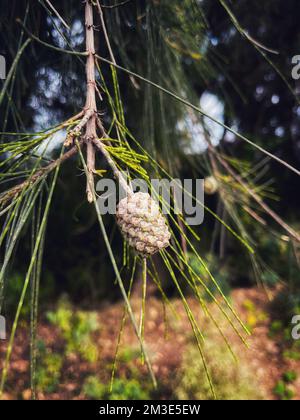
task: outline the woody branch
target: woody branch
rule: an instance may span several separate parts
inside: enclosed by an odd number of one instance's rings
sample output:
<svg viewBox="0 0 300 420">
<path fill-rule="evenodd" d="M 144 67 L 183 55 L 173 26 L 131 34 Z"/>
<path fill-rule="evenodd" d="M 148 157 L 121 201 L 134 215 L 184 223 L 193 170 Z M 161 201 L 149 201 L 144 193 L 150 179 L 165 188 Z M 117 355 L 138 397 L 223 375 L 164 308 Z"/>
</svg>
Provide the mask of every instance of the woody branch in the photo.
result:
<svg viewBox="0 0 300 420">
<path fill-rule="evenodd" d="M 86 124 L 85 138 L 87 146 L 87 169 L 88 169 L 86 190 L 87 194 L 87 198 L 89 202 L 93 202 L 93 193 L 90 189 L 94 187 L 95 156 L 94 140 L 97 138 L 96 129 L 97 108 L 96 101 L 95 63 L 95 50 L 94 37 L 93 14 L 93 7 L 92 0 L 87 0 L 85 7 L 85 16 L 86 38 L 86 50 L 87 54 L 86 71 L 87 95 L 86 97 L 85 112 L 89 117 Z"/>
</svg>

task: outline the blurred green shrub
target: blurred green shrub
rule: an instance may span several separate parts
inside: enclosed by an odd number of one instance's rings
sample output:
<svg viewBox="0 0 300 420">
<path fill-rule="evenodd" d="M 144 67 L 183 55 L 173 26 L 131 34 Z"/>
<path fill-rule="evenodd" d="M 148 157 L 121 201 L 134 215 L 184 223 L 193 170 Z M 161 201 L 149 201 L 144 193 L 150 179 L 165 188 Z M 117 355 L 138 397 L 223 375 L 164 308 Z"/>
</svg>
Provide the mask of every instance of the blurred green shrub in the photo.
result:
<svg viewBox="0 0 300 420">
<path fill-rule="evenodd" d="M 102 383 L 96 376 L 90 376 L 86 378 L 86 379 L 83 386 L 83 391 L 84 395 L 90 399 L 99 400 L 104 399 L 107 393 L 107 386 Z"/>
<path fill-rule="evenodd" d="M 286 383 L 290 383 L 294 382 L 297 378 L 297 373 L 294 371 L 286 371 L 283 375 L 283 379 L 285 382 Z"/>
<path fill-rule="evenodd" d="M 256 326 L 259 322 L 261 322 L 265 321 L 268 317 L 266 313 L 258 309 L 253 301 L 249 299 L 247 299 L 243 302 L 243 306 L 246 312 L 246 326 L 248 327 L 249 331 L 252 331 Z"/>
<path fill-rule="evenodd" d="M 294 396 L 295 395 L 293 390 L 287 386 L 287 385 L 283 380 L 279 380 L 276 384 L 273 390 L 273 392 L 279 399 L 284 400 L 289 400 L 293 398 Z"/>
<path fill-rule="evenodd" d="M 271 322 L 269 330 L 269 337 L 273 338 L 277 335 L 281 333 L 284 329 L 284 326 L 282 321 L 278 320 L 275 320 Z"/>
<path fill-rule="evenodd" d="M 147 400 L 151 398 L 149 390 L 143 388 L 142 385 L 143 382 L 136 379 L 116 378 L 113 385 L 112 393 L 109 393 L 108 387 L 103 384 L 98 378 L 94 376 L 89 376 L 86 380 L 83 387 L 83 392 L 88 398 L 102 400 L 100 399 L 119 400 Z"/>
<path fill-rule="evenodd" d="M 118 362 L 124 363 L 126 364 L 133 361 L 137 359 L 141 356 L 141 352 L 140 348 L 136 347 L 129 347 L 127 346 L 120 350 L 120 351 L 118 355 Z"/>
<path fill-rule="evenodd" d="M 290 340 L 287 347 L 283 352 L 283 356 L 285 359 L 290 360 L 300 361 L 300 340 Z"/>
<path fill-rule="evenodd" d="M 246 400 L 262 399 L 260 392 L 255 379 L 255 375 L 251 373 L 246 363 L 241 362 L 235 364 L 225 344 L 214 341 L 210 339 L 206 339 L 205 344 L 205 352 L 207 365 L 211 375 L 215 390 L 218 399 L 225 400 L 235 399 L 239 400 L 248 399 Z M 198 349 L 191 345 L 187 350 L 184 356 L 181 368 L 177 377 L 177 384 L 174 391 L 175 398 L 182 400 L 192 399 L 195 400 L 208 400 L 212 399 L 212 394 L 206 376 L 205 371 Z"/>
<path fill-rule="evenodd" d="M 74 353 L 80 354 L 84 360 L 92 363 L 98 361 L 99 353 L 98 347 L 94 342 L 92 333 L 100 328 L 99 322 L 96 313 L 92 312 L 85 312 L 78 310 L 73 310 L 71 305 L 66 299 L 62 299 L 59 304 L 57 310 L 47 313 L 47 319 L 51 324 L 56 326 L 66 342 L 66 350 L 67 354 Z"/>
<path fill-rule="evenodd" d="M 149 391 L 143 388 L 142 385 L 143 382 L 135 379 L 131 379 L 127 380 L 128 379 L 119 378 L 114 381 L 113 386 L 112 392 L 109 397 L 110 400 L 149 400 L 150 398 Z"/>
<path fill-rule="evenodd" d="M 37 354 L 36 382 L 37 388 L 40 391 L 48 393 L 54 392 L 59 384 L 60 380 L 63 363 L 63 355 L 56 353 L 49 352 L 45 345 L 43 341 L 38 341 L 37 346 L 38 353 Z"/>
</svg>

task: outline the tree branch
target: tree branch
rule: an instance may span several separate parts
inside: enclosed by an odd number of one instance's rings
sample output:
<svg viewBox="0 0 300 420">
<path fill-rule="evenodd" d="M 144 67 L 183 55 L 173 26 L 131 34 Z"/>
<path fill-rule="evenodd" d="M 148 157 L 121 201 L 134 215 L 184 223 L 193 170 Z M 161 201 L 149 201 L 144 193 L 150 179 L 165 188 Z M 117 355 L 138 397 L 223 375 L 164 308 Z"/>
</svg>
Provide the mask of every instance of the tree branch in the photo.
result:
<svg viewBox="0 0 300 420">
<path fill-rule="evenodd" d="M 87 92 L 85 110 L 85 112 L 91 116 L 87 119 L 85 136 L 87 143 L 87 182 L 86 186 L 87 198 L 91 204 L 93 201 L 93 194 L 91 190 L 94 186 L 95 158 L 95 152 L 93 140 L 97 137 L 96 128 L 97 107 L 96 102 L 96 93 L 95 70 L 95 52 L 94 35 L 93 12 L 93 4 L 91 0 L 87 0 L 85 7 L 85 16 L 86 38 L 86 50 L 87 54 L 86 71 Z"/>
<path fill-rule="evenodd" d="M 33 184 L 38 180 L 43 177 L 48 175 L 52 171 L 59 165 L 69 159 L 77 153 L 77 147 L 73 146 L 69 151 L 64 154 L 59 158 L 52 162 L 48 165 L 42 168 L 36 172 L 30 177 L 23 182 L 17 185 L 6 192 L 0 199 L 0 203 L 6 203 L 12 199 L 17 195 L 24 189 Z M 81 144 L 85 141 L 82 138 L 79 143 Z"/>
</svg>

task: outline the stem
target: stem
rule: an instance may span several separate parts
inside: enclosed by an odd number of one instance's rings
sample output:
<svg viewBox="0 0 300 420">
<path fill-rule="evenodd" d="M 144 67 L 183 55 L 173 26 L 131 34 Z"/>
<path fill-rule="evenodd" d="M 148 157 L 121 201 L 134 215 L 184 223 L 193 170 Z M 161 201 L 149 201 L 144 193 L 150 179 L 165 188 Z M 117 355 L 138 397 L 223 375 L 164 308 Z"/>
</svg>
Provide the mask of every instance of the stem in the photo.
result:
<svg viewBox="0 0 300 420">
<path fill-rule="evenodd" d="M 104 156 L 112 170 L 116 179 L 118 179 L 120 186 L 123 188 L 127 195 L 132 195 L 133 191 L 131 187 L 127 184 L 126 180 L 123 175 L 119 170 L 108 152 L 105 148 L 105 145 L 99 140 L 95 139 L 94 141 L 94 145 L 99 149 Z"/>
<path fill-rule="evenodd" d="M 99 0 L 96 0 L 96 2 L 100 18 L 103 32 L 109 53 L 111 59 L 114 64 L 116 64 L 116 62 L 112 49 L 109 39 L 108 34 L 106 27 L 103 13 L 102 9 L 103 5 L 100 4 Z"/>
<path fill-rule="evenodd" d="M 144 342 L 144 338 L 145 320 L 146 302 L 147 282 L 147 260 L 148 259 L 144 258 L 142 264 L 142 302 L 141 311 L 140 322 L 140 326 L 139 330 L 142 342 Z M 143 365 L 144 363 L 144 354 L 142 350 L 141 354 L 142 358 L 141 359 Z"/>
<path fill-rule="evenodd" d="M 86 126 L 86 131 L 85 135 L 87 143 L 87 168 L 88 168 L 86 189 L 88 202 L 93 203 L 93 195 L 91 189 L 94 185 L 95 159 L 95 150 L 93 140 L 97 137 L 96 130 L 96 118 L 97 114 L 96 95 L 95 68 L 95 49 L 94 36 L 93 13 L 93 5 L 91 0 L 87 0 L 85 8 L 86 45 L 87 58 L 86 65 L 86 75 L 87 91 L 85 111 L 92 114 L 88 120 Z"/>
<path fill-rule="evenodd" d="M 115 177 L 118 179 L 120 184 L 126 193 L 130 196 L 133 192 L 132 189 L 127 183 L 124 177 L 115 164 L 113 160 L 110 155 L 105 148 L 102 142 L 97 140 L 97 136 L 91 137 L 91 141 L 93 144 L 93 149 L 90 151 L 91 155 L 91 161 L 92 165 L 95 154 L 95 148 L 99 149 L 102 153 L 107 161 L 113 172 Z M 109 52 L 111 58 L 114 64 L 116 63 L 112 49 L 109 40 L 108 35 L 100 2 L 96 0 L 96 3 L 100 17 L 102 27 L 105 39 Z M 87 68 L 91 73 L 91 66 L 93 70 L 93 78 L 95 75 L 95 52 L 92 45 L 88 45 L 88 34 L 87 35 L 87 51 L 88 55 Z M 89 171 L 90 175 L 87 181 L 88 199 L 90 202 L 93 201 L 89 185 L 93 185 L 93 177 L 93 173 Z M 95 114 L 96 120 L 96 124 L 100 128 L 101 136 L 108 137 L 104 127 L 100 118 Z M 91 62 L 89 65 L 89 48 L 91 48 L 94 53 L 91 60 Z M 94 78 L 94 83 L 90 84 L 94 90 L 94 95 L 96 86 Z M 87 166 L 89 169 L 89 150 L 88 148 L 87 162 Z M 89 41 L 92 44 L 93 39 Z M 89 22 L 92 23 L 92 20 Z"/>
<path fill-rule="evenodd" d="M 27 39 L 19 50 L 13 62 L 9 72 L 3 86 L 1 90 L 0 97 L 0 106 L 1 104 L 3 99 L 6 91 L 13 76 L 17 65 L 24 51 L 31 41 L 30 39 Z"/>
</svg>

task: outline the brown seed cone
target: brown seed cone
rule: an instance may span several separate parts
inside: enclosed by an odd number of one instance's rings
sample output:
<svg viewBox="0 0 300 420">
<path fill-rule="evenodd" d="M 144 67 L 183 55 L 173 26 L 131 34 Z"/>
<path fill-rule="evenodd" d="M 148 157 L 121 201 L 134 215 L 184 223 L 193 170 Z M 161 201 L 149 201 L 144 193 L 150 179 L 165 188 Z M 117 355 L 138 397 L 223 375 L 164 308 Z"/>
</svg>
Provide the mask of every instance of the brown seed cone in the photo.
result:
<svg viewBox="0 0 300 420">
<path fill-rule="evenodd" d="M 117 220 L 122 232 L 131 247 L 132 246 L 138 254 L 147 257 L 152 255 L 168 246 L 171 235 L 167 226 L 165 217 L 161 214 L 159 206 L 151 197 L 148 193 L 138 192 L 126 197 L 119 202 L 117 210 Z"/>
</svg>

